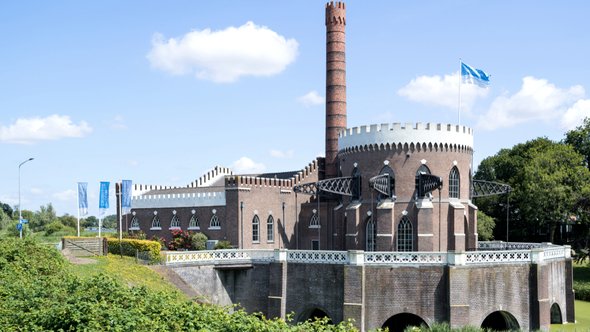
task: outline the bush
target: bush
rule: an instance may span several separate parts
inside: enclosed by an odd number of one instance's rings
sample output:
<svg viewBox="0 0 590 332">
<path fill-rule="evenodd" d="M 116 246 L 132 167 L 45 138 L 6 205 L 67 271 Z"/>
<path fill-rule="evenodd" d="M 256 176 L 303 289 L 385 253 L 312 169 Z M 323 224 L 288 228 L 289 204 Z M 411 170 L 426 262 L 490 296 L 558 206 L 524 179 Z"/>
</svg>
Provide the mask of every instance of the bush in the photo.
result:
<svg viewBox="0 0 590 332">
<path fill-rule="evenodd" d="M 44 227 L 46 237 L 47 236 L 51 235 L 54 233 L 62 231 L 65 227 L 60 221 L 54 221 L 48 224 Z"/>
<path fill-rule="evenodd" d="M 176 250 L 180 249 L 189 250 L 193 248 L 192 240 L 193 234 L 191 231 L 174 230 L 170 233 L 172 233 L 172 238 L 167 247 L 170 250 Z"/>
<path fill-rule="evenodd" d="M 204 233 L 198 232 L 193 234 L 191 239 L 192 249 L 197 250 L 205 250 L 206 248 L 206 243 L 208 239 L 208 238 Z"/>
<path fill-rule="evenodd" d="M 222 240 L 217 243 L 214 248 L 215 250 L 220 249 L 231 249 L 233 248 L 230 242 L 228 241 Z"/>
<path fill-rule="evenodd" d="M 116 238 L 107 238 L 108 252 L 114 254 L 135 257 L 138 252 L 149 252 L 149 261 L 158 261 L 160 258 L 160 243 L 156 241 L 143 240 L 127 239 L 123 239 L 120 241 Z"/>
</svg>

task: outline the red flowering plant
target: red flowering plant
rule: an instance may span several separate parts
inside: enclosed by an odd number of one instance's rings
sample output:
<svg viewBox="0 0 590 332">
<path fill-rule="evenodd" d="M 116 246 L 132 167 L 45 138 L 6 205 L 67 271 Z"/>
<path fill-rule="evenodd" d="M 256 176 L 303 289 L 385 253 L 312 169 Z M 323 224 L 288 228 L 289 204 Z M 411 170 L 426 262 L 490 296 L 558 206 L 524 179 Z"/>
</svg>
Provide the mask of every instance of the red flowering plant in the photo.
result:
<svg viewBox="0 0 590 332">
<path fill-rule="evenodd" d="M 192 232 L 188 231 L 176 230 L 171 230 L 172 238 L 168 244 L 168 250 L 188 250 L 192 249 Z"/>
</svg>

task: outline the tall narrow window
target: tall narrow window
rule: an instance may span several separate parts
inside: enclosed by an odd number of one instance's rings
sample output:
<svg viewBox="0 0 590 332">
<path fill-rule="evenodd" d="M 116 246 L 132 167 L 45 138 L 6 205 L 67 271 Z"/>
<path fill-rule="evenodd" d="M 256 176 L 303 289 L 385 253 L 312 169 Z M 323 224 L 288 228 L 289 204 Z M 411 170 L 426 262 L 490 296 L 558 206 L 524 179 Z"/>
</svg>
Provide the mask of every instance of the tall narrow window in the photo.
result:
<svg viewBox="0 0 590 332">
<path fill-rule="evenodd" d="M 151 229 L 154 230 L 161 230 L 161 225 L 159 217 L 156 215 L 155 215 L 152 220 Z"/>
<path fill-rule="evenodd" d="M 377 230 L 375 226 L 375 223 L 372 217 L 372 216 L 367 219 L 366 228 L 366 251 L 375 251 L 376 249 L 376 242 Z"/>
<path fill-rule="evenodd" d="M 130 228 L 128 229 L 133 230 L 140 230 L 139 220 L 138 220 L 137 216 L 134 215 L 131 221 Z"/>
<path fill-rule="evenodd" d="M 416 186 L 415 191 L 416 189 L 416 197 L 419 198 L 423 198 L 424 196 L 420 191 L 419 186 L 420 188 L 420 174 L 431 174 L 431 173 L 428 167 L 424 164 L 422 164 L 418 169 L 416 172 L 415 184 Z"/>
<path fill-rule="evenodd" d="M 179 229 L 180 227 L 180 220 L 176 214 L 174 214 L 171 220 L 170 225 L 170 229 Z"/>
<path fill-rule="evenodd" d="M 274 219 L 272 215 L 270 215 L 267 220 L 267 242 L 273 242 L 274 240 Z"/>
<path fill-rule="evenodd" d="M 397 251 L 413 251 L 413 233 L 412 226 L 411 222 L 408 217 L 404 216 L 401 220 L 398 227 L 397 240 Z"/>
<path fill-rule="evenodd" d="M 354 168 L 352 172 L 352 176 L 351 191 L 352 201 L 359 201 L 361 198 L 362 190 L 361 183 L 362 185 L 362 180 L 361 173 L 359 169 L 356 165 L 356 162 Z"/>
<path fill-rule="evenodd" d="M 380 192 L 378 198 L 379 200 L 396 197 L 395 196 L 395 176 L 394 172 L 392 168 L 388 166 L 384 166 L 380 172 L 381 173 L 378 174 L 383 175 L 387 174 L 389 178 L 389 187 L 386 189 L 389 191 L 389 195 L 385 195 L 381 193 Z"/>
<path fill-rule="evenodd" d="M 210 220 L 210 224 L 209 229 L 220 229 L 220 223 L 218 218 L 216 214 L 213 214 Z"/>
<path fill-rule="evenodd" d="M 197 230 L 200 229 L 199 221 L 196 215 L 194 214 L 193 213 L 190 219 L 189 224 L 189 225 L 188 229 L 192 230 L 193 229 Z"/>
<path fill-rule="evenodd" d="M 459 198 L 460 186 L 460 182 L 459 171 L 458 169 L 455 165 L 451 170 L 449 176 L 449 198 Z"/>
<path fill-rule="evenodd" d="M 259 241 L 259 229 L 260 221 L 258 216 L 256 215 L 255 215 L 252 221 L 252 240 L 253 242 L 258 243 Z"/>
<path fill-rule="evenodd" d="M 320 228 L 320 222 L 318 214 L 317 214 L 314 209 L 314 212 L 310 219 L 309 228 Z"/>
</svg>

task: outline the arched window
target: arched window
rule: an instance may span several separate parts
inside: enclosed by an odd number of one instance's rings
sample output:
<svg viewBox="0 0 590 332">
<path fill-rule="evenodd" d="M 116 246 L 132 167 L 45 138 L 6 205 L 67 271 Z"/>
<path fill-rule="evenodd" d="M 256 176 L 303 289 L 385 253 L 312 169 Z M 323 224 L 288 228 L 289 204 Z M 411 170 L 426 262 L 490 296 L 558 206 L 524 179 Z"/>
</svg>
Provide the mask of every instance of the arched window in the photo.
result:
<svg viewBox="0 0 590 332">
<path fill-rule="evenodd" d="M 361 184 L 362 182 L 361 173 L 359 169 L 356 165 L 356 163 L 355 162 L 355 166 L 352 172 L 352 180 L 351 187 L 352 201 L 356 201 L 360 200 L 362 192 Z"/>
<path fill-rule="evenodd" d="M 460 186 L 459 170 L 455 165 L 451 170 L 449 176 L 449 198 L 459 198 Z"/>
<path fill-rule="evenodd" d="M 397 251 L 413 251 L 413 231 L 411 222 L 407 216 L 403 216 L 401 220 L 398 227 L 397 238 Z"/>
<path fill-rule="evenodd" d="M 258 243 L 259 241 L 259 229 L 260 221 L 258 216 L 256 214 L 253 218 L 252 223 L 252 241 Z"/>
<path fill-rule="evenodd" d="M 320 228 L 320 222 L 319 215 L 316 213 L 318 212 L 314 212 L 310 219 L 309 228 Z"/>
<path fill-rule="evenodd" d="M 140 226 L 138 218 L 134 215 L 131 221 L 130 228 L 128 229 L 133 230 L 140 230 Z"/>
<path fill-rule="evenodd" d="M 220 229 L 220 223 L 218 218 L 216 214 L 213 214 L 210 220 L 210 224 L 209 229 Z"/>
<path fill-rule="evenodd" d="M 274 219 L 272 215 L 270 215 L 267 220 L 267 242 L 273 242 L 274 240 Z"/>
<path fill-rule="evenodd" d="M 419 198 L 423 198 L 424 196 L 425 195 L 421 195 L 419 188 L 420 184 L 420 179 L 419 181 L 420 174 L 431 174 L 430 170 L 429 169 L 425 164 L 421 164 L 421 165 L 416 172 L 415 182 L 416 188 L 415 186 L 416 193 L 416 197 Z"/>
<path fill-rule="evenodd" d="M 189 224 L 188 230 L 189 229 L 200 229 L 199 221 L 196 215 L 194 214 L 193 213 L 190 219 Z"/>
<path fill-rule="evenodd" d="M 171 220 L 170 225 L 170 229 L 176 229 L 180 228 L 180 220 L 176 214 L 174 214 Z"/>
<path fill-rule="evenodd" d="M 377 229 L 375 225 L 375 223 L 372 217 L 372 216 L 367 219 L 366 226 L 366 251 L 375 251 L 376 249 L 376 245 Z"/>
<path fill-rule="evenodd" d="M 156 215 L 155 215 L 152 220 L 151 229 L 154 230 L 161 230 L 161 225 L 159 217 Z"/>
<path fill-rule="evenodd" d="M 395 195 L 395 176 L 394 172 L 391 167 L 387 166 L 384 166 L 380 172 L 379 174 L 382 175 L 386 174 L 389 175 L 389 195 L 387 196 L 380 193 L 378 199 L 380 200 L 389 198 L 393 198 Z"/>
</svg>

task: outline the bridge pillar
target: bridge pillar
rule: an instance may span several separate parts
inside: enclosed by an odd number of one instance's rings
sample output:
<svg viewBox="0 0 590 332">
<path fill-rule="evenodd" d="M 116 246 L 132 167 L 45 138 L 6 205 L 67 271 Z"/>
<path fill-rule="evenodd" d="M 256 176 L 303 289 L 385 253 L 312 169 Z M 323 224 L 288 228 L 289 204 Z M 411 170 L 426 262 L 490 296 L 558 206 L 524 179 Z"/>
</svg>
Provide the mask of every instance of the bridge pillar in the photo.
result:
<svg viewBox="0 0 590 332">
<path fill-rule="evenodd" d="M 287 250 L 283 249 L 275 249 L 275 262 L 270 264 L 269 269 L 268 304 L 268 317 L 279 317 L 286 320 L 286 309 L 287 287 L 287 265 L 286 254 Z"/>
<path fill-rule="evenodd" d="M 344 283 L 343 320 L 350 319 L 354 319 L 354 324 L 361 332 L 365 331 L 364 327 L 365 323 L 364 319 L 365 315 L 365 302 L 364 298 L 365 294 L 365 278 L 364 255 L 363 251 L 350 250 L 349 253 L 349 258 L 350 264 L 344 266 Z"/>
<path fill-rule="evenodd" d="M 454 262 L 450 264 L 455 264 L 459 266 L 449 266 L 447 275 L 449 279 L 448 282 L 449 288 L 448 292 L 449 296 L 449 323 L 451 328 L 459 328 L 474 323 L 469 321 L 470 313 L 470 293 L 466 291 L 470 282 L 469 273 L 469 269 L 461 265 L 465 265 L 462 261 L 464 254 L 455 255 L 455 253 L 449 253 Z"/>
<path fill-rule="evenodd" d="M 566 318 L 567 322 L 571 322 L 571 323 L 575 322 L 575 312 L 574 308 L 575 304 L 575 296 L 573 288 L 573 261 L 570 259 L 565 261 L 565 281 L 566 303 Z M 570 247 L 568 251 L 572 248 Z"/>
<path fill-rule="evenodd" d="M 433 203 L 427 198 L 419 199 L 416 203 L 417 212 L 415 225 L 417 230 L 417 244 L 413 250 L 420 251 L 424 251 L 429 252 L 434 251 L 438 246 L 435 247 L 434 242 L 433 217 Z"/>
</svg>

